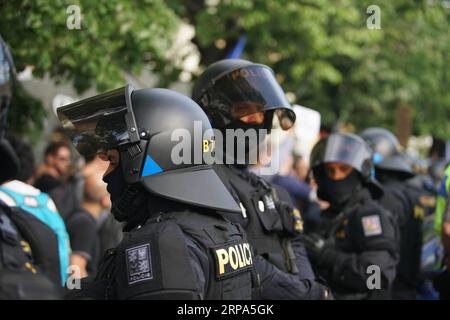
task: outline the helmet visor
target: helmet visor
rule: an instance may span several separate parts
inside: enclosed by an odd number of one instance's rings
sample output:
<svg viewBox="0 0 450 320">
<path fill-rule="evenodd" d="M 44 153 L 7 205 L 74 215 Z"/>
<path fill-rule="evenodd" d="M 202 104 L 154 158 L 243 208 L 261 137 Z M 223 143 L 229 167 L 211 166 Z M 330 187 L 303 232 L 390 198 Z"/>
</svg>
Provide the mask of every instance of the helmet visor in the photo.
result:
<svg viewBox="0 0 450 320">
<path fill-rule="evenodd" d="M 311 157 L 311 163 L 312 167 L 331 162 L 336 162 L 346 164 L 352 167 L 361 173 L 365 174 L 371 163 L 372 154 L 370 148 L 366 145 L 362 139 L 356 139 L 355 137 L 341 134 L 333 134 L 328 137 L 320 141 L 313 149 Z"/>
<path fill-rule="evenodd" d="M 235 70 L 212 81 L 212 85 L 208 88 L 206 88 L 200 99 L 201 104 L 208 107 L 207 111 L 212 119 L 216 127 L 225 127 L 231 122 L 235 120 L 251 114 L 273 110 L 278 117 L 282 128 L 286 130 L 292 127 L 295 121 L 295 114 L 286 98 L 282 89 L 276 80 L 270 68 L 260 65 L 254 65 Z"/>
<path fill-rule="evenodd" d="M 126 103 L 125 88 L 122 88 L 91 98 L 86 99 L 57 109 L 58 116 L 63 127 L 69 132 L 72 143 L 82 156 L 88 157 L 100 152 L 127 144 L 131 142 L 130 131 L 126 121 L 129 110 Z"/>
</svg>

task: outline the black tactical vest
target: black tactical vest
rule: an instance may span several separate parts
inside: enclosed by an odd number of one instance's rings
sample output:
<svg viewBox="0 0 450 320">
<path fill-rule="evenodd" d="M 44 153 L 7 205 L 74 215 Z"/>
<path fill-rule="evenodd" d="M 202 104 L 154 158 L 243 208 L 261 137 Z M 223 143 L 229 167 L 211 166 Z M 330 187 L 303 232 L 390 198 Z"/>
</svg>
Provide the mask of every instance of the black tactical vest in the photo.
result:
<svg viewBox="0 0 450 320">
<path fill-rule="evenodd" d="M 180 228 L 197 242 L 208 254 L 210 269 L 208 284 L 208 289 L 205 296 L 206 299 L 223 300 L 250 300 L 252 297 L 252 292 L 258 289 L 257 277 L 253 265 L 253 250 L 248 242 L 244 230 L 237 224 L 233 224 L 225 220 L 219 216 L 208 216 L 197 214 L 190 212 L 165 214 L 163 218 L 176 223 Z"/>
<path fill-rule="evenodd" d="M 242 214 L 235 214 L 223 212 L 222 215 L 232 222 L 240 224 L 245 230 L 248 238 L 255 251 L 255 255 L 260 255 L 283 271 L 295 274 L 298 272 L 295 262 L 295 256 L 291 246 L 290 239 L 299 233 L 301 230 L 294 230 L 296 226 L 288 227 L 289 223 L 294 221 L 292 208 L 279 205 L 279 200 L 274 188 L 271 187 L 265 180 L 250 172 L 226 165 L 218 165 L 214 168 L 224 183 L 241 206 Z"/>
<path fill-rule="evenodd" d="M 363 189 L 353 195 L 352 198 L 338 214 L 330 209 L 322 212 L 321 224 L 318 232 L 324 239 L 333 239 L 334 245 L 340 252 L 360 254 L 367 252 L 381 250 L 390 252 L 392 256 L 398 257 L 398 232 L 395 220 L 391 213 L 372 200 L 368 190 Z M 378 290 L 369 290 L 366 292 L 357 292 L 332 281 L 332 276 L 329 271 L 316 268 L 316 272 L 328 280 L 335 296 L 339 299 L 349 299 L 353 300 L 366 299 L 390 299 L 390 293 L 391 287 Z M 378 232 L 382 232 L 380 235 L 376 236 Z M 336 272 L 333 268 L 332 272 Z"/>
<path fill-rule="evenodd" d="M 42 267 L 36 265 L 35 250 L 34 239 L 25 238 L 19 233 L 17 224 L 19 212 L 12 213 L 11 208 L 0 204 L 0 299 L 56 299 L 60 297 L 56 287 L 42 271 Z M 41 232 L 35 229 L 37 236 Z M 57 285 L 61 285 L 58 277 Z M 25 229 L 22 224 L 20 231 Z M 50 235 L 54 235 L 50 229 Z M 24 213 L 26 215 L 31 216 L 30 214 Z M 41 246 L 46 245 L 43 242 Z M 36 252 L 40 250 L 37 247 Z M 44 232 L 49 230 L 43 229 Z"/>
<path fill-rule="evenodd" d="M 252 291 L 258 286 L 253 264 L 252 250 L 239 226 L 229 223 L 220 216 L 213 216 L 186 211 L 181 212 L 163 213 L 157 217 L 149 219 L 143 226 L 126 233 L 123 240 L 115 250 L 110 250 L 100 268 L 96 281 L 96 286 L 89 295 L 94 298 L 119 299 L 198 299 L 221 300 L 249 300 L 252 296 Z M 186 235 L 193 240 L 202 249 L 208 260 L 206 268 L 202 270 L 206 278 L 206 287 L 204 297 L 199 294 L 195 276 L 191 267 L 191 258 L 186 243 Z"/>
</svg>

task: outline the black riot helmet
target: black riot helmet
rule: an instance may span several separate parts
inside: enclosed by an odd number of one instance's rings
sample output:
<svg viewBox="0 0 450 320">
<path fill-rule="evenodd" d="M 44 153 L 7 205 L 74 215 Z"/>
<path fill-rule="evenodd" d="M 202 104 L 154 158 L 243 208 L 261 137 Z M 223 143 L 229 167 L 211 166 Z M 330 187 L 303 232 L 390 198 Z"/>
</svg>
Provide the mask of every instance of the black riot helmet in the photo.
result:
<svg viewBox="0 0 450 320">
<path fill-rule="evenodd" d="M 354 134 L 348 133 L 333 133 L 322 139 L 316 144 L 311 153 L 311 168 L 313 169 L 321 165 L 332 162 L 337 162 L 349 165 L 362 175 L 363 179 L 369 179 L 371 175 L 373 167 L 372 158 L 372 151 L 366 142 L 361 138 Z"/>
<path fill-rule="evenodd" d="M 333 133 L 322 139 L 316 144 L 312 151 L 310 160 L 313 173 L 319 187 L 318 192 L 318 196 L 323 199 L 330 202 L 333 207 L 341 209 L 343 204 L 350 200 L 354 192 L 365 186 L 368 188 L 374 198 L 380 198 L 383 192 L 381 187 L 378 182 L 373 179 L 373 164 L 372 159 L 373 155 L 373 151 L 364 140 L 355 134 L 347 133 Z M 349 176 L 340 182 L 330 181 L 326 177 L 325 168 L 325 164 L 335 162 L 345 164 L 355 169 Z"/>
<path fill-rule="evenodd" d="M 360 135 L 372 148 L 380 157 L 379 162 L 383 159 L 387 158 L 399 153 L 401 148 L 400 144 L 398 140 L 393 133 L 386 129 L 382 128 L 375 128 L 369 128 L 364 130 Z"/>
<path fill-rule="evenodd" d="M 13 86 L 15 79 L 15 69 L 11 53 L 8 47 L 0 35 L 0 183 L 1 183 L 14 177 L 19 170 L 19 159 L 8 142 L 4 137 L 6 129 L 8 112 L 13 90 Z"/>
<path fill-rule="evenodd" d="M 262 64 L 256 64 L 246 60 L 238 59 L 226 59 L 217 62 L 209 66 L 197 80 L 192 91 L 192 99 L 198 103 L 208 115 L 214 128 L 221 129 L 225 128 L 231 123 L 244 116 L 258 112 L 264 112 L 266 116 L 264 126 L 269 130 L 272 126 L 273 114 L 278 117 L 281 128 L 286 130 L 292 127 L 295 121 L 295 114 L 285 96 L 284 92 L 275 78 L 272 69 Z"/>
<path fill-rule="evenodd" d="M 377 173 L 377 178 L 383 172 L 383 176 L 391 174 L 391 175 L 395 175 L 401 179 L 407 179 L 413 177 L 414 175 L 411 164 L 407 160 L 399 142 L 393 133 L 386 129 L 382 128 L 368 128 L 359 135 L 371 146 L 374 151 L 374 163 Z"/>
<path fill-rule="evenodd" d="M 214 139 L 210 123 L 205 113 L 195 102 L 183 95 L 167 89 L 148 89 L 134 90 L 130 84 L 122 88 L 89 98 L 57 109 L 58 116 L 64 128 L 68 129 L 74 146 L 84 156 L 89 156 L 99 152 L 117 148 L 120 153 L 121 164 L 126 183 L 131 184 L 139 183 L 150 193 L 172 200 L 197 206 L 240 213 L 240 209 L 219 178 L 204 159 L 211 153 L 212 148 L 205 148 L 205 142 Z"/>
<path fill-rule="evenodd" d="M 413 171 L 412 166 L 408 163 L 403 154 L 399 153 L 392 156 L 388 158 L 384 159 L 375 165 L 377 178 L 380 178 L 380 181 L 384 182 L 386 176 L 394 176 L 401 180 L 405 180 L 411 178 L 415 175 Z"/>
</svg>

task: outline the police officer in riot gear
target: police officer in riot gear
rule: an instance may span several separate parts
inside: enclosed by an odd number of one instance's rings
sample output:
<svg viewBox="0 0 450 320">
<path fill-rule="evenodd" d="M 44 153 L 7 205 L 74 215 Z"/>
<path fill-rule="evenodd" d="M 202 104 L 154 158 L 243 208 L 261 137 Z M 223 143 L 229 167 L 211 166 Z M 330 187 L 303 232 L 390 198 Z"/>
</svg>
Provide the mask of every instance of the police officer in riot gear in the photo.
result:
<svg viewBox="0 0 450 320">
<path fill-rule="evenodd" d="M 381 175 L 383 170 L 390 176 L 395 175 L 416 193 L 420 192 L 420 205 L 425 212 L 425 216 L 434 212 L 436 199 L 435 200 L 436 192 L 431 176 L 428 173 L 428 165 L 426 161 L 408 154 L 401 146 L 395 135 L 387 129 L 374 127 L 363 130 L 360 136 L 365 139 L 374 150 L 374 162 L 377 175 Z"/>
<path fill-rule="evenodd" d="M 395 277 L 396 266 L 398 261 L 398 237 L 395 221 L 390 213 L 373 200 L 373 196 L 379 196 L 379 191 L 374 183 L 370 179 L 372 167 L 372 152 L 368 145 L 359 137 L 353 134 L 334 133 L 319 141 L 314 148 L 311 155 L 311 167 L 318 186 L 318 197 L 331 203 L 329 209 L 322 212 L 322 221 L 316 232 L 309 233 L 304 235 L 305 247 L 316 271 L 327 280 L 336 299 L 386 299 L 390 297 L 390 290 Z"/>
<path fill-rule="evenodd" d="M 282 90 L 275 78 L 272 70 L 267 66 L 240 59 L 228 59 L 211 64 L 197 80 L 193 89 L 192 98 L 201 106 L 208 116 L 214 128 L 220 132 L 224 138 L 222 151 L 216 143 L 216 159 L 218 164 L 214 167 L 217 172 L 241 207 L 241 213 L 221 213 L 226 218 L 241 225 L 246 231 L 255 253 L 255 266 L 260 278 L 261 287 L 260 299 L 326 299 L 328 295 L 327 287 L 317 281 L 311 267 L 300 239 L 302 224 L 300 214 L 290 203 L 289 195 L 285 192 L 281 193 L 265 180 L 247 170 L 246 166 L 254 160 L 257 153 L 259 143 L 264 140 L 265 134 L 271 130 L 273 118 L 277 118 L 282 129 L 286 130 L 294 125 L 295 115 Z M 256 134 L 249 134 L 248 138 L 233 136 L 230 132 L 238 132 L 239 130 Z M 286 200 L 281 197 L 286 194 Z"/>
<path fill-rule="evenodd" d="M 59 274 L 59 268 L 50 272 L 52 268 L 48 261 L 52 256 L 57 258 L 57 247 L 56 238 L 49 228 L 33 216 L 17 208 L 12 208 L 0 200 L 0 299 L 55 299 L 59 297 L 55 284 L 60 284 Z M 0 184 L 14 178 L 19 169 L 19 161 L 13 149 L 4 136 L 6 127 L 8 110 L 11 100 L 15 70 L 11 54 L 7 45 L 0 35 L 0 164 Z M 51 274 L 57 277 L 54 285 L 47 276 Z M 53 266 L 57 267 L 57 260 Z"/>
<path fill-rule="evenodd" d="M 427 200 L 428 192 L 407 181 L 414 177 L 411 165 L 407 162 L 398 140 L 390 131 L 382 128 L 370 128 L 363 131 L 361 135 L 374 150 L 375 174 L 378 181 L 382 183 L 385 193 L 379 202 L 396 217 L 400 232 L 400 259 L 397 269 L 397 275 L 393 288 L 393 299 L 416 299 L 417 291 L 420 285 L 421 279 L 420 271 L 423 233 L 422 228 L 424 216 L 427 209 Z"/>
<path fill-rule="evenodd" d="M 84 157 L 99 153 L 102 158 L 110 162 L 104 177 L 112 202 L 112 213 L 117 220 L 125 223 L 125 233 L 123 241 L 114 250 L 108 250 L 94 282 L 80 295 L 85 298 L 136 299 L 250 299 L 257 283 L 250 246 L 240 227 L 229 222 L 214 211 L 240 212 L 239 208 L 216 174 L 206 162 L 207 152 L 202 147 L 202 142 L 214 139 L 208 118 L 197 104 L 187 97 L 167 89 L 149 89 L 135 90 L 128 84 L 123 88 L 112 91 L 59 108 L 57 113 L 65 129 L 70 129 L 72 143 Z"/>
<path fill-rule="evenodd" d="M 12 95 L 13 82 L 15 77 L 15 69 L 10 50 L 0 35 L 0 149 L 2 161 L 0 168 L 0 176 L 3 182 L 14 177 L 19 170 L 19 161 L 15 153 L 8 142 L 4 137 L 7 124 L 7 119 L 8 111 Z"/>
</svg>

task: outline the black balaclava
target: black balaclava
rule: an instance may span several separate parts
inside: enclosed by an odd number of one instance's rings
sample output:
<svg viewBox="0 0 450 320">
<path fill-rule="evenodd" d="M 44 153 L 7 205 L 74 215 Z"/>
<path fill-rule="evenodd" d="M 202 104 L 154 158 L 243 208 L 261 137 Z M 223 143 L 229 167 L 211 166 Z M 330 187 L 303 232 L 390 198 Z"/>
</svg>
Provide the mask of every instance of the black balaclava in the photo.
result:
<svg viewBox="0 0 450 320">
<path fill-rule="evenodd" d="M 103 181 L 107 184 L 107 191 L 109 192 L 111 201 L 113 205 L 119 199 L 120 199 L 127 185 L 122 169 L 120 163 L 116 168 L 103 177 Z"/>
<path fill-rule="evenodd" d="M 360 176 L 356 170 L 353 170 L 346 178 L 339 180 L 333 180 L 328 177 L 325 172 L 324 165 L 314 169 L 314 176 L 316 180 L 318 186 L 318 190 L 317 194 L 320 199 L 330 202 L 330 208 L 333 210 L 342 210 L 351 198 L 354 193 L 358 190 L 362 188 L 362 182 Z"/>
<path fill-rule="evenodd" d="M 120 222 L 128 221 L 137 219 L 140 211 L 145 201 L 146 193 L 140 183 L 128 184 L 125 179 L 122 168 L 119 164 L 115 169 L 103 177 L 103 181 L 107 184 L 107 191 L 109 192 L 112 205 L 111 212 L 116 220 Z"/>
<path fill-rule="evenodd" d="M 252 124 L 246 123 L 240 120 L 241 119 L 236 119 L 229 123 L 226 127 L 221 129 L 222 134 L 224 139 L 223 143 L 225 152 L 227 152 L 226 148 L 227 146 L 227 140 L 226 129 L 230 129 L 235 130 L 241 129 L 245 132 L 251 129 L 256 131 L 256 141 L 251 141 L 247 137 L 245 140 L 245 158 L 244 160 L 245 164 L 238 164 L 238 144 L 237 139 L 233 137 L 235 140 L 233 145 L 234 147 L 234 164 L 237 164 L 241 166 L 245 166 L 249 165 L 250 156 L 251 152 L 256 152 L 258 155 L 259 146 L 259 142 L 263 143 L 262 142 L 266 139 L 267 135 L 263 135 L 260 130 L 265 129 L 267 130 L 267 134 L 269 134 L 272 125 L 273 113 L 271 112 L 265 112 L 265 120 L 260 124 Z M 226 163 L 226 159 L 224 158 L 224 163 Z M 256 146 L 256 148 L 253 147 Z"/>
</svg>

